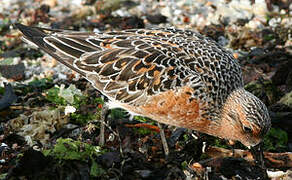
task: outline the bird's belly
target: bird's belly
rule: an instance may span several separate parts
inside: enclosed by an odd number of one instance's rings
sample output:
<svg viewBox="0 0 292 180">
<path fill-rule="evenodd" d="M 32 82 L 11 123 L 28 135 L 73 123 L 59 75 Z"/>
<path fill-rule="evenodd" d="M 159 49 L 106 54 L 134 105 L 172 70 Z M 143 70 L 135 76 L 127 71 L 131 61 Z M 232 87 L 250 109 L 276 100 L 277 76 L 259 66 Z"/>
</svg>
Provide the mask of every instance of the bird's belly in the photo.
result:
<svg viewBox="0 0 292 180">
<path fill-rule="evenodd" d="M 201 116 L 204 111 L 203 111 L 205 104 L 199 100 L 191 97 L 192 89 L 188 87 L 184 87 L 177 91 L 171 90 L 164 92 L 160 93 L 157 95 L 149 97 L 145 104 L 137 106 L 133 106 L 126 104 L 120 103 L 121 107 L 129 111 L 152 119 L 162 123 L 186 128 L 193 129 L 200 131 L 208 127 L 210 120 L 205 119 Z"/>
</svg>

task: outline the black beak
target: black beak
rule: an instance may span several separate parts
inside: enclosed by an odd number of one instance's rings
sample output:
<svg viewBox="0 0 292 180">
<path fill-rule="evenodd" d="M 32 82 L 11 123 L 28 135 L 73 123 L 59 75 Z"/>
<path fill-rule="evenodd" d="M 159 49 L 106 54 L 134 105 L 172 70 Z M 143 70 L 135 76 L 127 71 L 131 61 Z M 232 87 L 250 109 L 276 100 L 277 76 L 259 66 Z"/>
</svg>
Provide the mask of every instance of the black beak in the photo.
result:
<svg viewBox="0 0 292 180">
<path fill-rule="evenodd" d="M 262 142 L 257 145 L 252 147 L 251 146 L 250 152 L 251 150 L 251 154 L 252 154 L 255 161 L 255 164 L 260 166 L 261 168 L 265 169 L 264 162 L 264 158 L 262 146 L 263 146 L 263 143 Z"/>
</svg>

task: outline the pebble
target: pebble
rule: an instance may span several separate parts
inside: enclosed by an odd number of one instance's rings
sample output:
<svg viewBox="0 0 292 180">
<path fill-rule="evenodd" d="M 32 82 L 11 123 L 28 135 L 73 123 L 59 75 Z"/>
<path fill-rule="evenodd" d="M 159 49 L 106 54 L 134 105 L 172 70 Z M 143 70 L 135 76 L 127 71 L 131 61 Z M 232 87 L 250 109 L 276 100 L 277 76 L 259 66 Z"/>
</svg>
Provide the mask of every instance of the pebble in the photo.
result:
<svg viewBox="0 0 292 180">
<path fill-rule="evenodd" d="M 267 170 L 268 177 L 271 178 L 277 178 L 277 179 L 282 177 L 286 175 L 287 174 L 283 171 L 273 171 Z"/>
<path fill-rule="evenodd" d="M 76 112 L 76 108 L 72 106 L 68 105 L 65 107 L 65 115 Z"/>
<path fill-rule="evenodd" d="M 136 173 L 141 174 L 139 175 L 143 178 L 146 178 L 150 177 L 150 176 L 152 172 L 153 171 L 147 170 L 135 170 Z"/>
<path fill-rule="evenodd" d="M 269 20 L 269 26 L 273 27 L 277 27 L 281 22 L 281 18 L 280 17 L 276 17 Z"/>
<path fill-rule="evenodd" d="M 228 45 L 229 41 L 228 39 L 227 39 L 223 36 L 219 36 L 218 38 L 218 42 L 222 47 L 223 45 L 223 47 Z"/>
<path fill-rule="evenodd" d="M 263 29 L 265 27 L 260 19 L 256 18 L 255 18 L 251 20 L 245 25 L 245 26 L 253 30 L 259 29 Z"/>
</svg>

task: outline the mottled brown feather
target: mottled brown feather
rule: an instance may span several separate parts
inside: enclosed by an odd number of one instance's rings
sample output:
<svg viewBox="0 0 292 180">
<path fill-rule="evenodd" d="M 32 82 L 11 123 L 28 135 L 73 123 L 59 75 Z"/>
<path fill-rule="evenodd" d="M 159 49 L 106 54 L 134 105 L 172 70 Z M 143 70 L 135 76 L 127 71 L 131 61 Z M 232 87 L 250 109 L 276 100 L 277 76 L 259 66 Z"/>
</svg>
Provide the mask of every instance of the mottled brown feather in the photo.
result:
<svg viewBox="0 0 292 180">
<path fill-rule="evenodd" d="M 20 24 L 15 24 L 23 33 L 26 39 L 34 43 L 62 63 L 84 76 L 93 86 L 110 99 L 111 107 L 121 107 L 131 112 L 145 116 L 164 123 L 193 129 L 216 136 L 239 141 L 248 146 L 258 144 L 269 129 L 271 124 L 267 108 L 259 99 L 243 89 L 242 72 L 238 63 L 231 54 L 212 40 L 192 31 L 171 28 L 159 29 L 139 29 L 100 33 L 77 32 L 27 27 Z"/>
</svg>

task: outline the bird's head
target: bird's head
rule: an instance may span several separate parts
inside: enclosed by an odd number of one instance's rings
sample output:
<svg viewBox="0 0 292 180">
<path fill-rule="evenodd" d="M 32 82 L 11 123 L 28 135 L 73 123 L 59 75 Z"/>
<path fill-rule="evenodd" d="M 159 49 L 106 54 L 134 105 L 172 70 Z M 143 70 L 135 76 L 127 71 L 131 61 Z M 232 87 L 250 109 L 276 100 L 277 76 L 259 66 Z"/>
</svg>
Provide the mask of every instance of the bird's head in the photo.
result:
<svg viewBox="0 0 292 180">
<path fill-rule="evenodd" d="M 230 94 L 227 99 L 223 107 L 221 117 L 220 126 L 221 130 L 216 132 L 222 132 L 221 137 L 227 139 L 240 141 L 243 144 L 248 147 L 254 146 L 260 143 L 265 135 L 269 130 L 271 126 L 271 122 L 269 114 L 267 108 L 263 102 L 255 96 L 247 91 L 243 89 L 237 89 Z"/>
</svg>

